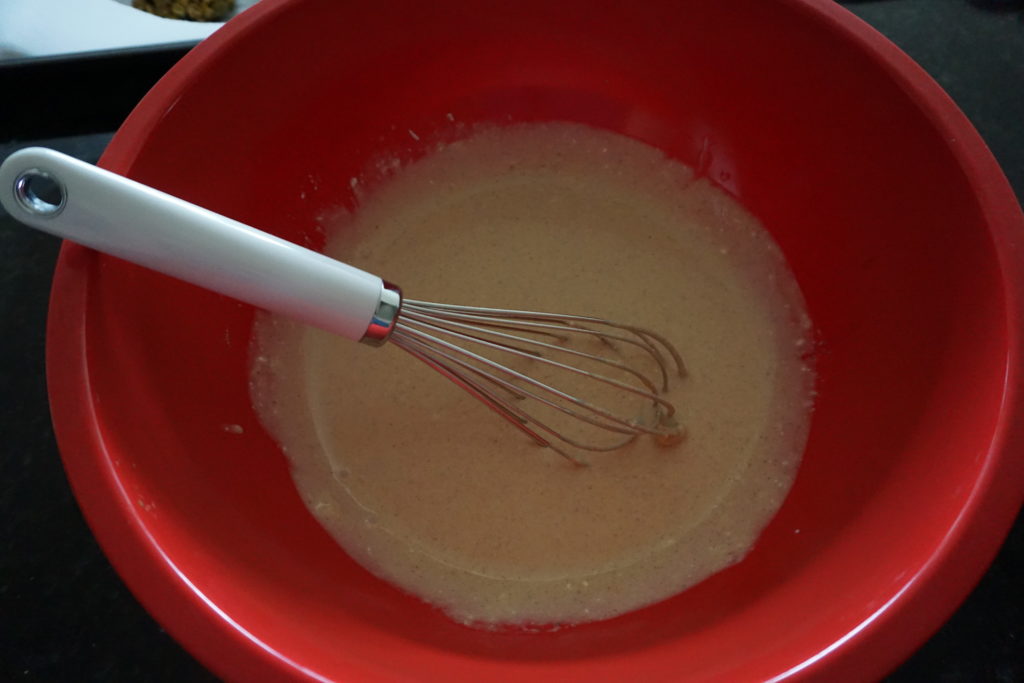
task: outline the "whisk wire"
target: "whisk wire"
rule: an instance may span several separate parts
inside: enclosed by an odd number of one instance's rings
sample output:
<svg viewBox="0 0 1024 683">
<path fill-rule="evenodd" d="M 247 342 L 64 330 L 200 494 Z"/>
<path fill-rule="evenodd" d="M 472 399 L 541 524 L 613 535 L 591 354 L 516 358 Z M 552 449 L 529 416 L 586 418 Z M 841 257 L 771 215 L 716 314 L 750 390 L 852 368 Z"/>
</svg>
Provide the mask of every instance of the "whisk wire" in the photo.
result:
<svg viewBox="0 0 1024 683">
<path fill-rule="evenodd" d="M 526 434 L 540 446 L 549 448 L 576 465 L 585 466 L 586 464 L 541 436 L 529 426 L 530 422 L 522 411 L 517 411 L 513 405 L 497 396 L 481 384 L 461 373 L 452 369 L 443 362 L 436 359 L 426 346 L 419 344 L 396 331 L 392 336 L 397 346 L 435 370 L 454 384 L 472 395 L 497 413 L 512 425 Z"/>
<path fill-rule="evenodd" d="M 636 395 L 659 405 L 666 413 L 666 417 L 671 417 L 675 410 L 671 403 L 656 393 L 656 389 L 645 379 L 651 389 L 641 388 L 616 379 L 548 358 L 521 351 L 517 349 L 435 325 L 418 321 L 407 323 L 399 323 L 396 329 L 406 329 L 425 335 L 419 328 L 423 328 L 492 348 L 496 348 L 521 357 L 591 379 Z M 596 407 L 588 402 L 543 383 L 530 376 L 507 367 L 486 357 L 431 335 L 429 341 L 470 357 L 492 368 L 505 373 L 565 400 L 598 413 L 614 421 L 632 426 L 644 431 L 648 429 L 629 420 L 617 417 L 609 411 Z M 650 433 L 660 433 L 659 430 L 650 430 Z"/>
<path fill-rule="evenodd" d="M 609 451 L 619 449 L 645 433 L 660 439 L 677 439 L 682 433 L 672 419 L 676 408 L 661 394 L 668 389 L 668 356 L 678 376 L 685 376 L 685 367 L 677 350 L 661 336 L 649 330 L 593 317 L 404 300 L 389 340 L 460 386 L 518 428 L 539 445 L 548 447 L 576 465 L 587 464 L 560 444 L 583 451 Z M 503 353 L 609 387 L 630 394 L 648 404 L 653 413 L 653 420 L 623 415 L 484 355 L 484 351 Z M 624 438 L 591 442 L 569 432 L 560 423 L 558 428 L 525 407 L 529 402 L 555 411 L 601 431 L 620 435 Z M 618 344 L 625 344 L 650 358 L 660 375 L 658 383 L 626 359 Z M 546 356 L 555 353 L 622 372 L 633 381 L 625 381 Z M 618 358 L 570 347 L 573 337 L 596 339 L 607 346 Z M 467 348 L 465 344 L 479 345 L 481 353 Z"/>
<path fill-rule="evenodd" d="M 594 318 L 586 318 L 582 316 L 562 316 L 545 318 L 544 320 L 560 319 L 567 321 L 562 324 L 533 320 L 526 317 L 516 318 L 504 318 L 495 316 L 502 312 L 527 314 L 521 311 L 502 311 L 502 309 L 484 309 L 494 311 L 495 315 L 475 315 L 446 310 L 426 313 L 414 304 L 403 310 L 407 316 L 418 315 L 429 315 L 432 319 L 445 321 L 453 324 L 457 321 L 474 322 L 489 328 L 505 329 L 534 334 L 554 337 L 564 342 L 573 334 L 592 335 L 613 347 L 613 342 L 619 342 L 635 346 L 650 354 L 659 369 L 661 390 L 665 391 L 668 387 L 668 375 L 667 366 L 658 345 L 645 336 L 648 332 L 639 328 L 628 328 Z M 610 332 L 591 329 L 581 324 L 583 320 L 592 323 L 598 322 L 631 332 L 637 338 L 632 338 Z M 676 353 L 674 359 L 680 376 L 685 374 L 681 360 Z M 674 351 L 668 343 L 661 339 L 663 345 Z"/>
<path fill-rule="evenodd" d="M 406 319 L 426 324 L 435 325 L 434 329 L 443 329 L 438 323 L 444 324 L 457 329 L 485 334 L 505 340 L 513 340 L 534 345 L 546 349 L 589 360 L 612 367 L 632 375 L 645 385 L 650 392 L 658 392 L 657 387 L 646 375 L 620 361 L 590 353 L 541 341 L 513 335 L 483 326 L 469 324 L 427 315 L 416 312 L 407 312 Z M 542 353 L 528 350 L 511 344 L 500 344 L 507 348 L 516 350 L 535 357 L 544 357 Z M 478 343 L 487 343 L 487 339 L 468 333 L 464 338 L 471 339 Z M 512 329 L 504 326 L 501 329 Z"/>
<path fill-rule="evenodd" d="M 641 431 L 659 435 L 661 432 L 618 417 L 608 411 L 558 390 L 533 378 L 472 353 L 465 354 L 522 381 L 529 383 L 574 404 L 585 408 L 598 417 L 574 410 L 526 388 L 515 384 L 436 347 L 432 347 L 420 339 L 409 340 L 405 335 L 400 335 L 398 344 L 413 343 L 421 351 L 441 357 L 500 386 L 516 397 L 533 399 L 565 414 L 609 431 L 635 435 Z M 423 335 L 427 341 L 449 348 L 458 348 L 433 336 Z M 536 422 L 535 416 L 519 410 L 527 418 Z M 594 450 L 606 450 L 602 447 Z M 573 443 L 579 447 L 586 447 Z"/>
<path fill-rule="evenodd" d="M 437 370 L 450 380 L 483 402 L 516 427 L 530 436 L 538 445 L 550 448 L 564 458 L 576 465 L 586 466 L 586 463 L 541 435 L 538 430 L 545 432 L 566 444 L 580 450 L 607 452 L 619 449 L 636 439 L 639 432 L 599 421 L 592 416 L 574 411 L 527 390 L 521 390 L 511 383 L 453 356 L 421 342 L 399 334 L 398 345 L 415 357 Z M 443 361 L 451 362 L 506 390 L 518 398 L 531 398 L 573 417 L 603 429 L 625 435 L 623 439 L 614 443 L 599 445 L 586 443 L 568 436 L 534 415 L 520 408 L 513 402 L 503 398 L 484 384 L 473 379 L 469 374 L 453 368 Z"/>
</svg>

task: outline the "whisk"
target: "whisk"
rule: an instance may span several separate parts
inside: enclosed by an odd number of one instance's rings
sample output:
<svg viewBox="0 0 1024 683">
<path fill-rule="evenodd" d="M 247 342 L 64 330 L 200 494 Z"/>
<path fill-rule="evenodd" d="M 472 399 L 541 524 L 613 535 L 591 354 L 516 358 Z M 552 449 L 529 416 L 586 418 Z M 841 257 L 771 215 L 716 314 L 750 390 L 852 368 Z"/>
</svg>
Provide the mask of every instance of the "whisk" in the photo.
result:
<svg viewBox="0 0 1024 683">
<path fill-rule="evenodd" d="M 665 444 L 676 443 L 682 436 L 673 404 L 665 397 L 672 376 L 686 375 L 681 355 L 666 339 L 651 330 L 587 316 L 456 305 L 403 298 L 399 288 L 371 274 L 53 150 L 32 147 L 12 154 L 0 166 L 0 203 L 17 220 L 38 229 L 357 341 L 378 345 L 390 342 L 427 364 L 478 399 L 537 443 L 582 466 L 581 451 L 614 451 L 646 434 Z"/>
</svg>

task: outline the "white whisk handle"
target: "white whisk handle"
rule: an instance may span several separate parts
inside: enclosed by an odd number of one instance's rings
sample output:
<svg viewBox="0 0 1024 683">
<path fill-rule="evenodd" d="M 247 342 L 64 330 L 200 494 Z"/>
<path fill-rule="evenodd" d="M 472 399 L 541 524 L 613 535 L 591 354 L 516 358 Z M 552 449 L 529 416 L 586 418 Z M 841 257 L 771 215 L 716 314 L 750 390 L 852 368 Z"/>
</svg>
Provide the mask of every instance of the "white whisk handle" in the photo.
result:
<svg viewBox="0 0 1024 683">
<path fill-rule="evenodd" d="M 16 219 L 32 227 L 269 310 L 277 312 L 355 340 L 361 340 L 375 324 L 386 290 L 381 278 L 118 175 L 46 148 L 27 148 L 9 156 L 0 167 L 0 203 Z"/>
</svg>

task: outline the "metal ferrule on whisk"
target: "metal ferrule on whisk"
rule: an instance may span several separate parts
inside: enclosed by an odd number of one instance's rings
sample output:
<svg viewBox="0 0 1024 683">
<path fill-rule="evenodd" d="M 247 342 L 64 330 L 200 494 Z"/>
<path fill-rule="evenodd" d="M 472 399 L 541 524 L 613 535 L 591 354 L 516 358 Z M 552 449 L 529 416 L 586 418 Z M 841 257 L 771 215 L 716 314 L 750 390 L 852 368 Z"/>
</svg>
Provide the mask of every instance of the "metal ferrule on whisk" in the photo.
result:
<svg viewBox="0 0 1024 683">
<path fill-rule="evenodd" d="M 381 292 L 380 299 L 364 335 L 360 341 L 373 346 L 383 345 L 389 338 L 394 330 L 399 317 L 402 299 L 400 287 L 383 280 L 383 288 Z"/>
</svg>

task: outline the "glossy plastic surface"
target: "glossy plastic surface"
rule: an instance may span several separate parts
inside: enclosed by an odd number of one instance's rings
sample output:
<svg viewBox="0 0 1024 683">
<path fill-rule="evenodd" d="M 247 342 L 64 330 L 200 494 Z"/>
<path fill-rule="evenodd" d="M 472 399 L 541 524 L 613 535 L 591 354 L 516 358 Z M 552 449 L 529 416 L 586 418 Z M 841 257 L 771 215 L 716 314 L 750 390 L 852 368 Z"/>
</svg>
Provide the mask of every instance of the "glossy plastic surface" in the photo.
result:
<svg viewBox="0 0 1024 683">
<path fill-rule="evenodd" d="M 987 565 L 1020 504 L 1024 487 L 1020 387 L 1022 265 L 1019 246 L 1024 220 L 1002 173 L 972 127 L 932 80 L 879 35 L 828 0 L 758 0 L 621 3 L 525 0 L 487 5 L 456 0 L 342 3 L 331 0 L 266 0 L 203 43 L 154 88 L 117 134 L 102 162 L 106 167 L 290 240 L 318 243 L 317 216 L 351 200 L 349 179 L 389 155 L 412 157 L 460 124 L 566 118 L 616 130 L 664 148 L 730 190 L 772 230 L 795 269 L 819 332 L 819 395 L 807 457 L 786 503 L 747 560 L 673 599 L 611 621 L 540 635 L 472 632 L 375 579 L 351 562 L 306 513 L 288 478 L 285 460 L 256 422 L 246 395 L 250 308 L 81 248 L 66 245 L 54 284 L 48 353 L 53 412 L 66 468 L 87 516 L 113 562 L 145 605 L 203 662 L 231 680 L 664 680 L 873 679 L 898 662 L 946 618 Z"/>
<path fill-rule="evenodd" d="M 381 299 L 384 283 L 376 276 L 129 179 L 47 148 L 23 148 L 0 163 L 0 187 L 11 190 L 0 193 L 0 202 L 12 217 L 37 229 L 214 291 L 357 341 L 365 335 Z M 60 204 L 31 202 L 31 184 L 18 182 L 30 177 L 45 178 L 59 186 Z"/>
</svg>

